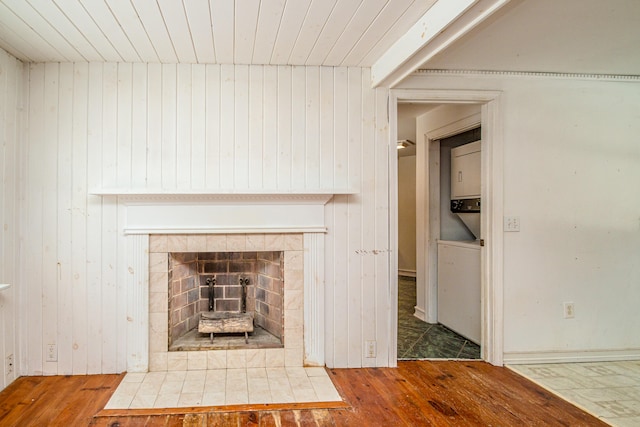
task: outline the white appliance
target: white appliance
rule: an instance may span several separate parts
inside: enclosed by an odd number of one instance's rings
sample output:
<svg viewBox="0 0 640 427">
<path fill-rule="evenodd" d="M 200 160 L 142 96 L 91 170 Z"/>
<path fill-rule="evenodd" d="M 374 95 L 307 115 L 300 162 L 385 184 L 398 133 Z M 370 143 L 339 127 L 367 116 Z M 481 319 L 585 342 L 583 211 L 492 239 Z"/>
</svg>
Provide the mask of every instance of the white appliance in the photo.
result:
<svg viewBox="0 0 640 427">
<path fill-rule="evenodd" d="M 451 149 L 451 199 L 458 199 L 479 198 L 481 193 L 481 140 L 469 143 Z"/>
<path fill-rule="evenodd" d="M 457 214 L 476 239 L 480 239 L 480 210 L 481 176 L 481 140 L 459 146 L 451 149 L 451 212 Z"/>
<path fill-rule="evenodd" d="M 481 203 L 480 195 L 481 191 L 481 140 L 451 149 L 451 212 L 458 216 L 476 239 L 475 241 L 460 241 L 438 240 L 438 312 L 438 322 L 475 343 L 480 345 L 481 335 L 480 233 Z"/>
<path fill-rule="evenodd" d="M 438 322 L 475 343 L 480 345 L 481 335 L 481 320 L 480 245 L 479 241 L 454 241 L 438 240 Z"/>
<path fill-rule="evenodd" d="M 462 221 L 476 239 L 480 239 L 480 216 L 481 198 L 474 198 L 472 199 L 463 199 L 451 200 L 451 212 L 457 214 Z"/>
</svg>

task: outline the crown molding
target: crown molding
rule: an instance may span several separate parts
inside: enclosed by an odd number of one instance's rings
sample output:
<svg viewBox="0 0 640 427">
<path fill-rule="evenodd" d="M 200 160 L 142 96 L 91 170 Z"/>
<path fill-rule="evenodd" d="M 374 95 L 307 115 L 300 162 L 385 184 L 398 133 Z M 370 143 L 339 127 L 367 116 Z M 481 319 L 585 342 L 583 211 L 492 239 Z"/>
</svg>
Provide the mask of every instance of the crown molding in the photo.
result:
<svg viewBox="0 0 640 427">
<path fill-rule="evenodd" d="M 413 74 L 417 76 L 451 76 L 474 77 L 490 77 L 529 78 L 560 79 L 610 81 L 636 82 L 640 81 L 640 75 L 634 75 L 597 74 L 583 73 L 567 73 L 545 72 L 510 71 L 498 70 L 466 70 L 444 69 L 418 69 Z"/>
</svg>

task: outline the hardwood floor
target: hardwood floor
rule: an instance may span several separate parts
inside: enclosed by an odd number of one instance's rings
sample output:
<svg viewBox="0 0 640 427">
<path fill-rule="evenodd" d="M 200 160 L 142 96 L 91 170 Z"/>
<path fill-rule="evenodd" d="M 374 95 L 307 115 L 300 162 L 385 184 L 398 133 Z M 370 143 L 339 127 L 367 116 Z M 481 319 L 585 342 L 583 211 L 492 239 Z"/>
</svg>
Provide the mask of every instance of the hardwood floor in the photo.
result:
<svg viewBox="0 0 640 427">
<path fill-rule="evenodd" d="M 120 382 L 124 375 L 93 375 L 89 376 L 73 376 L 21 377 L 16 380 L 0 393 L 0 426 L 87 426 L 92 420 L 93 415 L 102 409 Z"/>
<path fill-rule="evenodd" d="M 184 408 L 168 410 L 141 410 L 116 413 L 102 409 L 121 379 L 121 375 L 74 376 L 64 377 L 22 377 L 0 393 L 0 426 L 80 426 L 84 425 L 116 427 L 121 426 L 317 426 L 596 426 L 608 425 L 505 368 L 494 367 L 483 362 L 413 361 L 399 363 L 399 368 L 353 369 L 330 369 L 329 374 L 349 408 L 329 409 L 325 406 L 287 405 L 268 405 L 219 408 Z"/>
</svg>

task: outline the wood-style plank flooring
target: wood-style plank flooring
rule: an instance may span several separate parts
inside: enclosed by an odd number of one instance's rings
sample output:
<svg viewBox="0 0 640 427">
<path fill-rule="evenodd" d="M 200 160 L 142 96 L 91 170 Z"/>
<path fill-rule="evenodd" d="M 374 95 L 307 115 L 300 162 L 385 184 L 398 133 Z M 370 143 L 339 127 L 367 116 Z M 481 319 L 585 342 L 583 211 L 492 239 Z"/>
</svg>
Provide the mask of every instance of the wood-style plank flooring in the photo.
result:
<svg viewBox="0 0 640 427">
<path fill-rule="evenodd" d="M 483 362 L 412 361 L 399 363 L 399 368 L 353 369 L 330 369 L 329 374 L 349 408 L 331 409 L 322 406 L 286 405 L 262 405 L 258 407 L 226 408 L 181 408 L 177 410 L 139 410 L 117 414 L 101 411 L 123 376 L 110 375 L 52 377 L 22 377 L 0 393 L 0 426 L 216 426 L 464 426 L 607 426 L 602 422 L 506 368 L 495 367 Z"/>
</svg>

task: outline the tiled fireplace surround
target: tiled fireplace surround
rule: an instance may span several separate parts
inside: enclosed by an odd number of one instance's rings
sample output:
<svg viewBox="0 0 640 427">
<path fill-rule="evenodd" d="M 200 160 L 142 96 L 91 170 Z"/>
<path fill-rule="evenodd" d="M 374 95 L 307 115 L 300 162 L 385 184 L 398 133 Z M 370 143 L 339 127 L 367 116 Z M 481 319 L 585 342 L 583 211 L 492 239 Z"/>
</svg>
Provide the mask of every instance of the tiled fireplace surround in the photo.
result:
<svg viewBox="0 0 640 427">
<path fill-rule="evenodd" d="M 149 234 L 149 362 L 148 367 L 149 371 L 173 371 L 234 368 L 280 367 L 285 366 L 298 367 L 304 365 L 304 316 L 303 312 L 304 300 L 304 235 L 300 233 L 266 233 L 262 234 Z M 284 348 L 184 351 L 168 351 L 168 263 L 169 253 L 176 252 L 258 252 L 260 251 L 283 251 L 284 263 Z"/>
<path fill-rule="evenodd" d="M 126 286 L 126 370 L 131 373 L 231 368 L 325 366 L 325 236 L 328 231 L 325 221 L 325 205 L 337 194 L 356 194 L 354 190 L 274 191 L 245 192 L 205 191 L 185 191 L 100 189 L 92 193 L 117 206 L 121 226 L 124 268 L 120 270 L 120 276 Z M 168 351 L 168 254 L 172 252 L 246 252 L 268 251 L 282 252 L 284 260 L 284 348 L 240 349 L 189 351 Z"/>
</svg>

